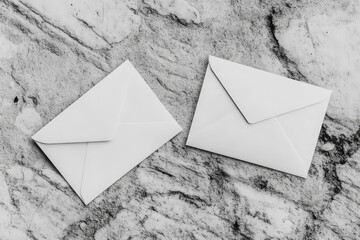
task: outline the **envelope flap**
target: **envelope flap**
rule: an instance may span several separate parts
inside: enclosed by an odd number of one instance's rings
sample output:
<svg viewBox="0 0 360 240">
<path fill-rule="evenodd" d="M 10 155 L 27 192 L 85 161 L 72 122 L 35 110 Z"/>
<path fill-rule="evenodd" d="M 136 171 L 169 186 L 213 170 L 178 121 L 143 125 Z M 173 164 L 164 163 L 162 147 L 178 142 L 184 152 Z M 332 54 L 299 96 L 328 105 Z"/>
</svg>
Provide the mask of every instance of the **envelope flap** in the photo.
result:
<svg viewBox="0 0 360 240">
<path fill-rule="evenodd" d="M 315 104 L 324 100 L 331 95 L 331 91 L 327 89 L 322 88 L 270 73 L 253 68 L 211 56 L 209 58 L 209 64 L 212 70 L 245 118 L 247 122 L 252 124 L 270 118 L 302 108 Z"/>
<path fill-rule="evenodd" d="M 134 73 L 135 69 L 128 60 L 112 72 L 62 112 L 32 137 L 36 141 L 47 144 L 64 143 L 89 142 L 108 141 L 112 139 L 115 135 L 123 104 L 126 98 L 128 86 L 131 79 L 135 77 Z"/>
</svg>

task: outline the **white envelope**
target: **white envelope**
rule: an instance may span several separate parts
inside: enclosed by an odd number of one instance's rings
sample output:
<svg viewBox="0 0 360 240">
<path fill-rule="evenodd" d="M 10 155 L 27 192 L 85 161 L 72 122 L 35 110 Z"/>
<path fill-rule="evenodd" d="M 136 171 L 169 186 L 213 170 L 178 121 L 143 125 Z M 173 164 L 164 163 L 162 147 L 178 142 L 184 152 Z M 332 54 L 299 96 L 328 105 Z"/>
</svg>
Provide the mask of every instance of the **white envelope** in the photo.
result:
<svg viewBox="0 0 360 240">
<path fill-rule="evenodd" d="M 330 90 L 307 84 L 232 62 L 218 58 L 210 56 L 208 66 L 188 138 L 187 145 L 281 171 L 306 178 L 308 172 L 331 94 Z"/>
<path fill-rule="evenodd" d="M 134 167 L 181 131 L 180 127 L 132 65 L 129 61 L 126 61 L 56 117 L 32 137 L 42 150 L 48 157 L 85 204 L 87 204 Z"/>
</svg>

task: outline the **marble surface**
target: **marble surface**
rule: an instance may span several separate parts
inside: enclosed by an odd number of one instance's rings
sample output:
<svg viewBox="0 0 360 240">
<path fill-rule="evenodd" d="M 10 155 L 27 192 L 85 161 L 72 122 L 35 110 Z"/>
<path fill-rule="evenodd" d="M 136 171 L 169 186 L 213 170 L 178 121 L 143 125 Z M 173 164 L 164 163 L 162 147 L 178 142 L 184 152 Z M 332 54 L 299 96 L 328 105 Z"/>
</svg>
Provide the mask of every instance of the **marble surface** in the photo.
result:
<svg viewBox="0 0 360 240">
<path fill-rule="evenodd" d="M 47 239 L 287 239 L 360 239 L 360 35 L 360 0 L 323 1 L 309 0 L 296 1 L 276 0 L 272 1 L 228 0 L 106 0 L 96 1 L 74 0 L 0 0 L 0 236 L 0 240 Z M 308 178 L 303 179 L 214 154 L 186 147 L 185 143 L 203 79 L 209 54 L 334 90 L 322 129 Z M 102 194 L 86 207 L 30 138 L 37 131 L 126 59 L 131 61 L 184 130 Z"/>
</svg>

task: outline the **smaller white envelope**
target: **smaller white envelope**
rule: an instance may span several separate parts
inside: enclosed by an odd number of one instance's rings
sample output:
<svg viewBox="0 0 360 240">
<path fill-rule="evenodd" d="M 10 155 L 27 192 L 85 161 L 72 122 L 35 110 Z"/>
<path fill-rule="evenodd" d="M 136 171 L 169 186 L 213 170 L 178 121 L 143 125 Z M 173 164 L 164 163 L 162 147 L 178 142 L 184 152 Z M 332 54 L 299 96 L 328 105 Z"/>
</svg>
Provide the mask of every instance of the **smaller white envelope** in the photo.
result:
<svg viewBox="0 0 360 240">
<path fill-rule="evenodd" d="M 267 167 L 306 178 L 308 172 L 331 94 L 329 90 L 283 77 L 222 59 L 210 56 L 208 66 L 188 138 L 187 145 Z"/>
<path fill-rule="evenodd" d="M 32 137 L 42 150 L 48 157 L 85 204 L 87 204 L 161 146 L 181 131 L 180 127 L 132 65 L 129 61 L 126 61 L 56 117 Z"/>
</svg>

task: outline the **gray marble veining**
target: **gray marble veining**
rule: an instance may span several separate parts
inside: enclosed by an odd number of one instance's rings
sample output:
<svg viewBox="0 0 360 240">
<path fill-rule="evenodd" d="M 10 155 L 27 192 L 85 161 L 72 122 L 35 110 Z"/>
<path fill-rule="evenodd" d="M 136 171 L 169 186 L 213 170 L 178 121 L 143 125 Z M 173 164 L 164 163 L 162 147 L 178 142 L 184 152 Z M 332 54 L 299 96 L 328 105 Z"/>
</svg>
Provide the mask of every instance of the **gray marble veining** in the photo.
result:
<svg viewBox="0 0 360 240">
<path fill-rule="evenodd" d="M 98 1 L 0 0 L 0 240 L 25 239 L 274 239 L 360 239 L 360 164 L 360 0 L 329 1 L 295 1 L 277 0 L 273 1 L 199 0 L 116 0 Z M 308 177 L 303 179 L 218 155 L 186 147 L 185 143 L 210 54 L 295 79 L 334 90 Z M 162 147 L 86 207 L 43 154 L 30 139 L 32 135 L 126 59 L 131 61 L 163 103 L 184 129 L 182 133 Z"/>
</svg>

